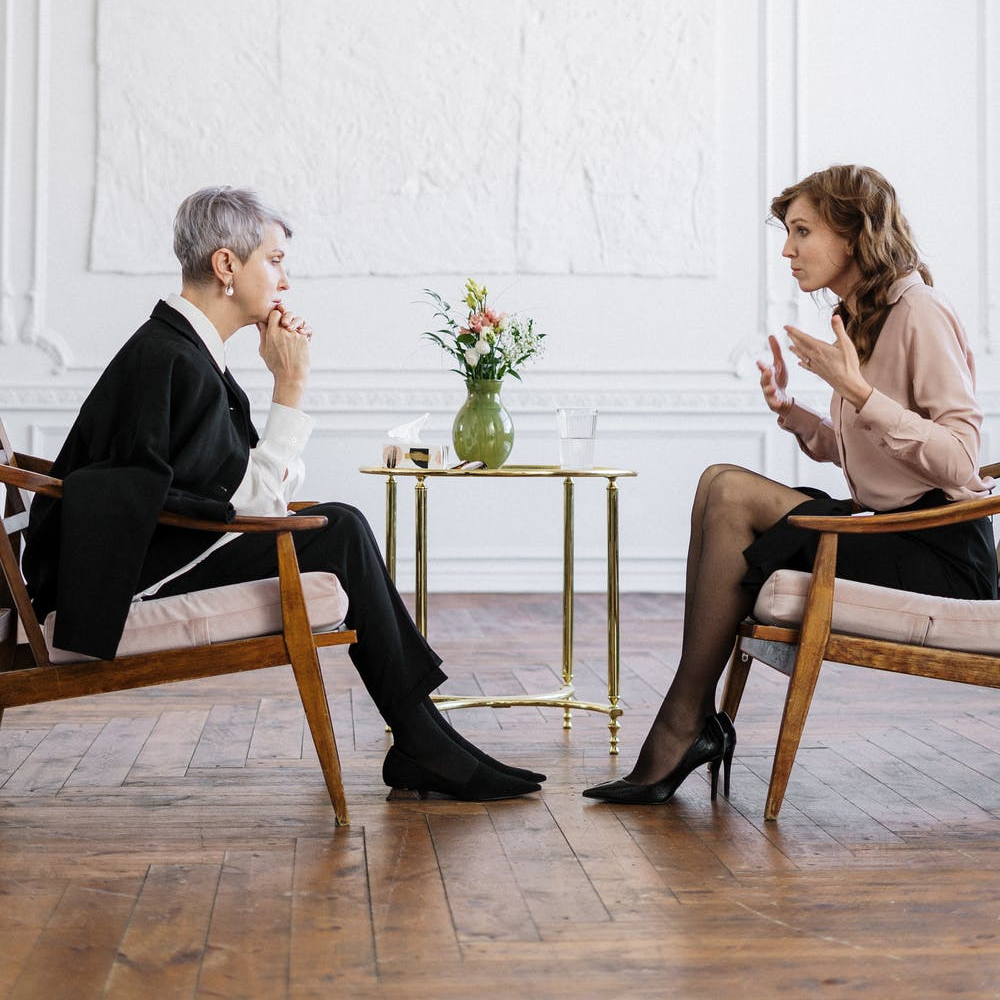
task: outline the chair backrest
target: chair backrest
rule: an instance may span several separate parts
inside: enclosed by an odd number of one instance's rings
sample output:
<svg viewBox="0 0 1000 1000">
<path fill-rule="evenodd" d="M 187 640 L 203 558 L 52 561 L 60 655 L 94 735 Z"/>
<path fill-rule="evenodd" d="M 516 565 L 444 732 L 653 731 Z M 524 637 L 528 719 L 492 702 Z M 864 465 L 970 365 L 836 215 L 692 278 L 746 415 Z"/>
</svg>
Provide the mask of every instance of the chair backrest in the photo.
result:
<svg viewBox="0 0 1000 1000">
<path fill-rule="evenodd" d="M 3 515 L 0 519 L 0 609 L 6 608 L 14 613 L 5 634 L 0 634 L 0 669 L 8 668 L 12 664 L 17 645 L 19 623 L 24 632 L 36 665 L 49 664 L 49 655 L 42 630 L 32 607 L 20 566 L 21 536 L 28 524 L 27 506 L 21 491 L 8 477 L 0 483 L 4 491 Z M 0 419 L 0 475 L 6 472 L 20 469 L 19 462 L 3 424 Z"/>
</svg>

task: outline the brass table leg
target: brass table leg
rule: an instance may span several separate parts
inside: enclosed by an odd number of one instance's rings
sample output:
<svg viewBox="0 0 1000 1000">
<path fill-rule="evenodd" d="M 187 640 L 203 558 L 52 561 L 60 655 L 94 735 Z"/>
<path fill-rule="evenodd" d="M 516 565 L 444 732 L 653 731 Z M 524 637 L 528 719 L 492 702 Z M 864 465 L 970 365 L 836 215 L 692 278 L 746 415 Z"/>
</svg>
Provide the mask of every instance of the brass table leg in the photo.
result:
<svg viewBox="0 0 1000 1000">
<path fill-rule="evenodd" d="M 426 638 L 427 634 L 427 494 L 426 477 L 417 475 L 415 485 L 415 549 L 416 573 L 415 596 L 415 621 L 422 635 Z"/>
<path fill-rule="evenodd" d="M 395 584 L 396 576 L 396 515 L 397 509 L 396 496 L 397 484 L 394 476 L 389 474 L 386 481 L 386 522 L 385 561 L 391 579 Z"/>
<path fill-rule="evenodd" d="M 619 620 L 619 534 L 618 511 L 618 489 L 614 478 L 609 478 L 607 489 L 607 570 L 608 576 L 607 591 L 608 647 L 608 694 L 609 708 L 610 754 L 617 755 L 619 751 L 618 744 L 619 718 L 623 711 L 618 707 L 619 695 L 620 651 Z"/>
<path fill-rule="evenodd" d="M 571 686 L 573 678 L 574 583 L 574 483 L 572 477 L 567 476 L 564 481 L 564 520 L 563 557 L 563 638 L 562 677 L 564 686 Z M 572 711 L 568 706 L 563 709 L 563 729 L 572 728 Z"/>
</svg>

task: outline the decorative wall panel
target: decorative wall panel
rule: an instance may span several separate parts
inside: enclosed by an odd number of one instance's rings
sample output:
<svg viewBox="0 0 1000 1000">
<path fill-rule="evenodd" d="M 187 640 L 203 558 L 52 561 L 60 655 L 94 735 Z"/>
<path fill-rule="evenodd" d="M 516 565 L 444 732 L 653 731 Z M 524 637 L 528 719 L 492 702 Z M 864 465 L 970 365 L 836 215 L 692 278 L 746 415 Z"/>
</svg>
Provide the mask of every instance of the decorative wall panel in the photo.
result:
<svg viewBox="0 0 1000 1000">
<path fill-rule="evenodd" d="M 315 275 L 511 272 L 700 275 L 713 271 L 715 182 L 714 4 L 666 0 L 632 0 L 611 17 L 603 0 L 427 0 L 423 2 L 370 1 L 360 18 L 354 0 L 243 0 L 231 17 L 198 0 L 156 4 L 100 0 L 98 44 L 98 167 L 91 264 L 96 271 L 173 274 L 176 266 L 165 234 L 177 202 L 189 191 L 209 183 L 245 184 L 282 193 L 282 209 L 310 224 L 296 252 L 299 273 Z"/>
</svg>

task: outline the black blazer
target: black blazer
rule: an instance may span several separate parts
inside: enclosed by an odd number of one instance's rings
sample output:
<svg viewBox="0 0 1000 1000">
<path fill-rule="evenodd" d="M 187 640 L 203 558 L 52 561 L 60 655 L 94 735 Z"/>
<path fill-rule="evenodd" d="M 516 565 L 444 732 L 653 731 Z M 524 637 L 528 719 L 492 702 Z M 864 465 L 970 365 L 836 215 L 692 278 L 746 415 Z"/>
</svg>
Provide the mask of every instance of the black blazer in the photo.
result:
<svg viewBox="0 0 1000 1000">
<path fill-rule="evenodd" d="M 63 501 L 36 496 L 31 506 L 23 568 L 38 618 L 57 610 L 55 646 L 102 658 L 114 657 L 133 595 L 188 563 L 217 539 L 217 535 L 157 525 L 156 520 L 161 508 L 223 522 L 233 519 L 230 498 L 242 479 L 258 435 L 251 423 L 248 398 L 228 373 L 221 374 L 203 342 L 183 316 L 161 300 L 150 317 L 113 358 L 84 403 L 54 463 L 51 474 L 64 480 Z"/>
</svg>

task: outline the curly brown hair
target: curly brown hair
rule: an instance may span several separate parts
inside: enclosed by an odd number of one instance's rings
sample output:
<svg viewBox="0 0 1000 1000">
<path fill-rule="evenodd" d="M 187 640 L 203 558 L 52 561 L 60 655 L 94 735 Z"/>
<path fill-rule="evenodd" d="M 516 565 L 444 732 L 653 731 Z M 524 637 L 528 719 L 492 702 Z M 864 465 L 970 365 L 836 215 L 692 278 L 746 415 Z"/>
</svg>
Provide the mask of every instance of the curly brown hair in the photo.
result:
<svg viewBox="0 0 1000 1000">
<path fill-rule="evenodd" d="M 871 355 L 889 308 L 888 289 L 898 279 L 917 270 L 927 285 L 933 284 L 930 272 L 922 260 L 909 224 L 901 211 L 895 190 L 883 175 L 870 167 L 855 165 L 835 165 L 812 174 L 781 192 L 770 204 L 771 217 L 783 225 L 789 206 L 797 197 L 805 197 L 815 208 L 823 222 L 849 243 L 862 277 L 851 291 L 852 311 L 842 299 L 834 311 L 841 316 L 862 363 Z"/>
</svg>

